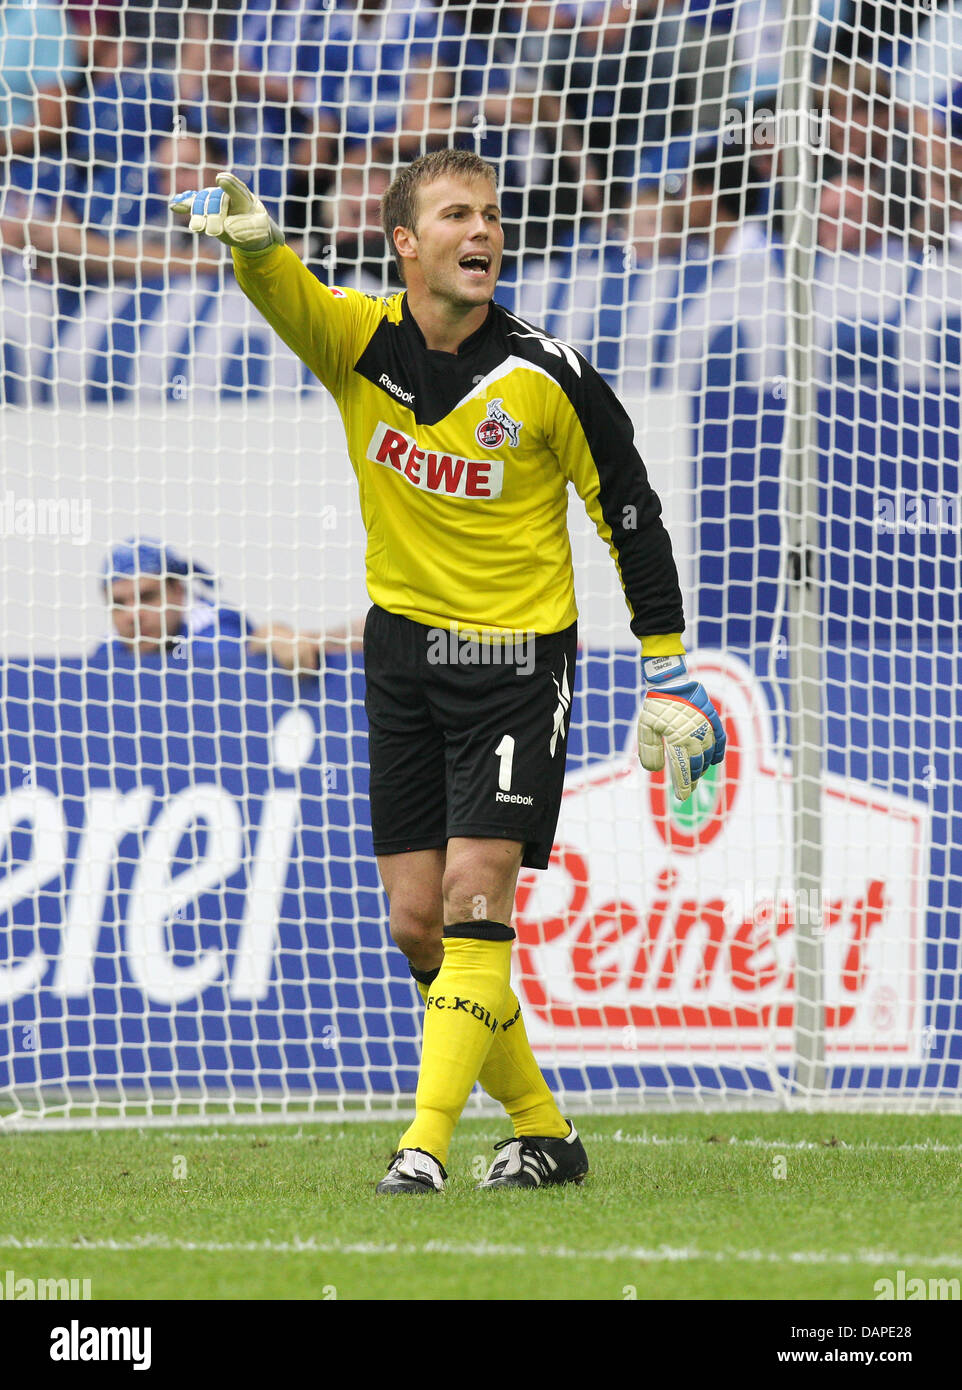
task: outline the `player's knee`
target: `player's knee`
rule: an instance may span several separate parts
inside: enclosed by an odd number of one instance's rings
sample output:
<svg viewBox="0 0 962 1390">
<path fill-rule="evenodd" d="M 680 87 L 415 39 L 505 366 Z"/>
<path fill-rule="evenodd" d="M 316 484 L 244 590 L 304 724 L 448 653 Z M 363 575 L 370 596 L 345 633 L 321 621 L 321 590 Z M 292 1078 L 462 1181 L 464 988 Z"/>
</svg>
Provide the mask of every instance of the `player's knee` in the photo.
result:
<svg viewBox="0 0 962 1390">
<path fill-rule="evenodd" d="M 440 957 L 442 948 L 442 922 L 436 913 L 429 914 L 409 908 L 392 906 L 390 918 L 390 934 L 395 944 L 415 966 L 419 966 L 425 956 L 433 951 Z"/>
<path fill-rule="evenodd" d="M 446 868 L 442 888 L 447 921 L 489 920 L 506 921 L 510 914 L 514 887 L 518 870 L 513 858 L 505 855 L 502 862 L 493 863 L 466 858 L 454 862 Z"/>
</svg>

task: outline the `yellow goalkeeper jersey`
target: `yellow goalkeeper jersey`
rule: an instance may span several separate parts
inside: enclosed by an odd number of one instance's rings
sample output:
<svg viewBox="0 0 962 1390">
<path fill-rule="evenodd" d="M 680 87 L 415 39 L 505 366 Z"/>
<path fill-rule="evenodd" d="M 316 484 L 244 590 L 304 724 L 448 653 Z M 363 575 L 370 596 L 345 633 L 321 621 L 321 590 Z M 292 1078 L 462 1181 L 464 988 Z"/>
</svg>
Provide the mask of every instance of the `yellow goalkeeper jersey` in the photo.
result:
<svg viewBox="0 0 962 1390">
<path fill-rule="evenodd" d="M 402 291 L 384 298 L 324 285 L 283 245 L 256 254 L 233 253 L 237 280 L 255 307 L 333 395 L 344 423 L 367 535 L 366 568 L 370 600 L 389 611 L 427 625 L 496 631 L 553 633 L 567 627 L 577 617 L 567 520 L 567 484 L 573 483 L 617 567 L 634 631 L 648 656 L 681 652 L 684 620 L 676 569 L 658 501 L 633 442 L 632 422 L 608 386 L 580 354 L 492 303 L 485 323 L 452 354 L 428 349 Z"/>
</svg>

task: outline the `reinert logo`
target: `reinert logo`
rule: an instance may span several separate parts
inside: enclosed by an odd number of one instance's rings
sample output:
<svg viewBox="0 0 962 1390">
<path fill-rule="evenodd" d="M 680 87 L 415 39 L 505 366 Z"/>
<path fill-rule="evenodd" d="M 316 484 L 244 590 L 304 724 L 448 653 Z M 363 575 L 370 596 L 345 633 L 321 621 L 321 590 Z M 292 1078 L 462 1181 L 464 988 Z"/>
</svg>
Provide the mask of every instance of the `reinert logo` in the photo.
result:
<svg viewBox="0 0 962 1390">
<path fill-rule="evenodd" d="M 54 1327 L 51 1331 L 50 1359 L 54 1361 L 120 1361 L 132 1363 L 134 1370 L 148 1370 L 151 1365 L 151 1327 L 106 1327 L 80 1326 L 79 1320 L 72 1320 L 68 1326 Z"/>
</svg>

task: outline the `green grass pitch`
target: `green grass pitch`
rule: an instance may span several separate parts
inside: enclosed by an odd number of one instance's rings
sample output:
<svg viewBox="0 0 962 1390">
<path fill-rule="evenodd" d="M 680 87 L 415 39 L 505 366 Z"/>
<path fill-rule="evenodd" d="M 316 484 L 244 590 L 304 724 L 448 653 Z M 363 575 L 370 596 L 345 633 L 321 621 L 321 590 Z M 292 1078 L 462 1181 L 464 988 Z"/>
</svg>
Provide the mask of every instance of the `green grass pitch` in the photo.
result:
<svg viewBox="0 0 962 1390">
<path fill-rule="evenodd" d="M 264 1126 L 0 1134 L 0 1276 L 90 1279 L 93 1299 L 827 1299 L 873 1300 L 881 1278 L 962 1279 L 962 1116 L 809 1115 L 736 1113 L 579 1117 L 593 1172 L 581 1187 L 523 1192 L 477 1192 L 474 1183 L 506 1131 L 489 1118 L 462 1121 L 451 1152 L 448 1190 L 441 1197 L 377 1198 L 373 1193 L 402 1127 L 390 1121 Z"/>
</svg>

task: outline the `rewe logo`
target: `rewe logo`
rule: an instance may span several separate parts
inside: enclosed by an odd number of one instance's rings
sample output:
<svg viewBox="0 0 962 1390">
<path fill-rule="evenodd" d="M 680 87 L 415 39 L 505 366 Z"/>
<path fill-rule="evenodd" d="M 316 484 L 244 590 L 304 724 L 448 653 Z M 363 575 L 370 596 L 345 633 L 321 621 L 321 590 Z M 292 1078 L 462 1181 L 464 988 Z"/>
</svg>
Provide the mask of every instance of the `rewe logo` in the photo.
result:
<svg viewBox="0 0 962 1390">
<path fill-rule="evenodd" d="M 381 421 L 374 431 L 366 453 L 368 460 L 396 470 L 409 484 L 421 490 L 440 495 L 476 500 L 491 500 L 501 496 L 504 466 L 500 459 L 471 460 L 455 455 L 420 448 L 415 439 Z"/>
<path fill-rule="evenodd" d="M 771 718 L 761 686 L 737 658 L 712 654 L 699 662 L 699 674 L 721 714 L 729 739 L 726 763 L 701 779 L 688 802 L 674 802 L 662 773 L 652 778 L 638 767 L 633 730 L 625 754 L 568 777 L 551 865 L 543 874 L 522 873 L 516 899 L 517 984 L 533 1044 L 625 1062 L 625 1049 L 691 1064 L 772 1051 L 790 1053 L 793 1045 L 797 897 L 792 876 L 791 769 L 771 748 Z M 823 794 L 823 885 L 818 905 L 824 966 L 826 1045 L 829 1055 L 921 1061 L 923 1006 L 918 947 L 923 938 L 929 812 L 922 803 L 851 780 L 826 775 Z"/>
</svg>

